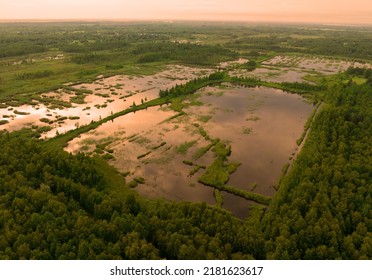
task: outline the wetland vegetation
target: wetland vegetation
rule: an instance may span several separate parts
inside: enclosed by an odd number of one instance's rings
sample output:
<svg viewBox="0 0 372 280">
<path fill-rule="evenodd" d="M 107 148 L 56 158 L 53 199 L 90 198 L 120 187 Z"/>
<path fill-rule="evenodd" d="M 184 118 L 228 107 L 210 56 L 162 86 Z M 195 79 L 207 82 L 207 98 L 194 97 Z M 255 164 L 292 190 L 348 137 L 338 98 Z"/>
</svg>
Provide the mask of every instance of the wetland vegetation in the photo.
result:
<svg viewBox="0 0 372 280">
<path fill-rule="evenodd" d="M 130 23 L 87 22 L 83 23 L 0 23 L 0 224 L 0 259 L 324 259 L 372 259 L 371 142 L 372 112 L 371 53 L 369 45 L 372 35 L 370 27 L 281 26 L 217 23 Z"/>
</svg>

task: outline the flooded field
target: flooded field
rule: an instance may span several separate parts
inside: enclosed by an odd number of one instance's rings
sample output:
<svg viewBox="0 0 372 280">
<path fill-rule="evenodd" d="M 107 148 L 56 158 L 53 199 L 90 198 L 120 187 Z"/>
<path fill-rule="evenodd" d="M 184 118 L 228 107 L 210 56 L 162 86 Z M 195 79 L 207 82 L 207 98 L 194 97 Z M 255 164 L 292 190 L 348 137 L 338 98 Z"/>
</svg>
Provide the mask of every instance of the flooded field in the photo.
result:
<svg viewBox="0 0 372 280">
<path fill-rule="evenodd" d="M 210 119 L 204 126 L 205 130 L 214 138 L 219 138 L 228 142 L 232 148 L 231 160 L 242 164 L 231 177 L 229 183 L 243 189 L 250 190 L 255 184 L 255 191 L 265 195 L 273 195 L 274 191 L 271 187 L 275 185 L 281 168 L 288 160 L 297 147 L 296 140 L 301 135 L 305 123 L 312 110 L 313 106 L 304 101 L 302 97 L 294 94 L 287 94 L 280 90 L 262 87 L 252 88 L 243 88 L 229 87 L 222 90 L 218 88 L 205 88 L 204 93 L 200 99 L 206 106 L 194 107 L 190 109 L 196 116 L 209 115 Z"/>
<path fill-rule="evenodd" d="M 144 196 L 152 198 L 160 197 L 172 200 L 204 201 L 212 205 L 220 205 L 221 200 L 212 187 L 201 184 L 199 179 L 213 163 L 216 156 L 215 148 L 217 141 L 231 147 L 231 153 L 227 162 L 240 164 L 236 171 L 230 175 L 227 185 L 242 190 L 268 196 L 274 196 L 283 165 L 290 162 L 297 153 L 298 149 L 296 141 L 300 136 L 313 107 L 298 95 L 286 93 L 280 90 L 262 87 L 248 88 L 223 84 L 219 86 L 203 88 L 183 101 L 181 111 L 177 112 L 166 106 L 150 108 L 125 115 L 105 123 L 96 129 L 81 135 L 69 142 L 66 151 L 73 153 L 80 152 L 103 157 L 126 177 L 128 185 Z M 42 94 L 43 101 L 53 100 L 58 102 L 36 102 L 32 105 L 0 108 L 1 124 L 0 128 L 11 131 L 30 126 L 49 126 L 50 130 L 41 135 L 46 139 L 134 106 L 157 98 L 160 90 L 168 89 L 177 84 L 185 83 L 194 78 L 210 74 L 213 70 L 172 65 L 167 69 L 151 76 L 133 76 L 119 75 L 106 78 L 100 76 L 92 83 L 65 86 L 55 91 Z M 263 63 L 261 67 L 250 73 L 243 70 L 232 71 L 234 75 L 255 75 L 261 78 L 276 81 L 302 81 L 306 75 L 319 75 L 343 70 L 351 65 L 360 66 L 355 63 L 317 59 L 278 56 Z M 222 207 L 241 217 L 246 217 L 254 203 L 223 191 Z M 240 59 L 220 65 L 221 69 L 248 62 Z"/>
<path fill-rule="evenodd" d="M 70 85 L 52 92 L 42 94 L 41 97 L 47 100 L 60 101 L 61 106 L 43 104 L 42 102 L 35 101 L 35 105 L 23 105 L 19 107 L 12 107 L 0 108 L 0 121 L 2 121 L 0 128 L 12 131 L 27 127 L 34 125 L 43 126 L 50 126 L 51 130 L 42 136 L 48 138 L 53 137 L 58 133 L 63 133 L 77 127 L 105 117 L 111 114 L 128 108 L 133 105 L 137 105 L 150 100 L 157 98 L 160 89 L 164 89 L 180 84 L 197 77 L 209 74 L 213 70 L 194 68 L 174 65 L 176 66 L 169 66 L 167 70 L 158 73 L 152 76 L 132 76 L 120 75 L 107 78 L 102 77 L 89 84 Z M 65 106 L 67 102 L 71 106 Z"/>
<path fill-rule="evenodd" d="M 68 85 L 55 91 L 42 94 L 41 101 L 34 100 L 32 105 L 24 105 L 17 107 L 13 107 L 0 104 L 0 129 L 12 131 L 31 126 L 50 126 L 50 131 L 44 133 L 42 137 L 47 138 L 53 137 L 57 134 L 64 133 L 77 127 L 100 119 L 135 105 L 157 98 L 159 91 L 169 88 L 177 84 L 185 83 L 194 78 L 209 74 L 214 70 L 172 65 L 165 70 L 151 76 L 133 76 L 119 75 L 107 78 L 99 77 L 91 84 Z M 251 72 L 241 69 L 230 71 L 230 74 L 240 76 L 253 76 L 265 80 L 277 82 L 287 81 L 292 82 L 311 81 L 312 77 L 318 77 L 322 75 L 333 74 L 345 70 L 350 66 L 360 67 L 367 66 L 360 63 L 333 59 L 300 57 L 292 56 L 277 56 L 261 63 L 261 67 Z M 221 63 L 220 68 L 235 66 L 248 62 L 241 58 L 235 61 Z"/>
<path fill-rule="evenodd" d="M 228 161 L 242 164 L 230 178 L 228 185 L 265 195 L 272 196 L 275 192 L 274 186 L 279 178 L 282 166 L 290 161 L 290 157 L 296 150 L 296 140 L 301 135 L 305 121 L 313 108 L 298 95 L 285 93 L 279 90 L 267 88 L 248 88 L 223 85 L 219 87 L 208 87 L 201 90 L 184 102 L 184 115 L 165 107 L 156 107 L 123 116 L 104 124 L 95 130 L 71 141 L 66 149 L 70 152 L 84 151 L 90 153 L 109 154 L 110 163 L 126 176 L 128 182 L 134 186 L 140 194 L 149 197 L 162 197 L 173 200 L 204 201 L 210 204 L 215 204 L 213 188 L 200 184 L 197 179 L 214 160 L 213 140 L 217 139 L 231 146 L 232 153 Z M 247 215 L 249 206 L 253 203 L 224 192 L 223 207 L 242 217 Z"/>
<path fill-rule="evenodd" d="M 189 167 L 183 163 L 188 154 L 192 155 L 200 148 L 208 144 L 197 132 L 196 128 L 189 124 L 187 115 L 172 119 L 177 113 L 167 108 L 153 107 L 146 110 L 131 113 L 104 124 L 95 130 L 71 141 L 65 150 L 72 152 L 82 151 L 89 152 L 97 152 L 97 147 L 107 144 L 104 150 L 112 152 L 113 159 L 109 162 L 127 176 L 127 182 L 137 182 L 142 177 L 145 181 L 136 187 L 137 191 L 146 197 L 162 197 L 175 200 L 204 201 L 214 204 L 213 190 L 198 183 L 196 175 L 191 177 Z M 194 144 L 185 151 L 179 148 L 186 140 Z M 206 157 L 198 163 L 208 164 L 213 159 Z"/>
<path fill-rule="evenodd" d="M 273 196 L 275 192 L 274 188 L 280 175 L 282 166 L 290 161 L 297 148 L 296 141 L 302 133 L 304 125 L 313 108 L 313 106 L 304 101 L 302 97 L 294 94 L 289 94 L 279 90 L 261 87 L 255 88 L 229 87 L 225 88 L 205 88 L 200 100 L 206 105 L 189 109 L 197 116 L 211 116 L 203 128 L 214 138 L 219 138 L 231 145 L 232 151 L 229 161 L 241 163 L 238 169 L 231 176 L 228 184 L 237 188 L 269 196 Z M 246 205 L 241 199 L 239 206 L 236 200 L 224 199 L 224 207 L 240 215 L 244 212 Z"/>
<path fill-rule="evenodd" d="M 371 67 L 371 65 L 364 64 L 357 62 L 348 61 L 315 57 L 287 56 L 277 56 L 261 63 L 261 67 L 250 72 L 243 69 L 235 70 L 231 72 L 232 75 L 243 76 L 251 76 L 265 80 L 275 82 L 296 82 L 311 81 L 311 77 L 317 77 L 325 75 L 329 75 L 344 71 L 351 66 L 356 67 Z"/>
</svg>

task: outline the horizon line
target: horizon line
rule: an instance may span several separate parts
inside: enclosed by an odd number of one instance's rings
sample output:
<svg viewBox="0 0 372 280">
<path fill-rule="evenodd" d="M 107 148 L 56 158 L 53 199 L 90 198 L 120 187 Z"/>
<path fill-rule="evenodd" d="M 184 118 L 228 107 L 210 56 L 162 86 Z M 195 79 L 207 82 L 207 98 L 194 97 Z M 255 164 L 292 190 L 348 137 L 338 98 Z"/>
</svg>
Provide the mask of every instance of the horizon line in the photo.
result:
<svg viewBox="0 0 372 280">
<path fill-rule="evenodd" d="M 112 18 L 51 18 L 47 19 L 45 18 L 41 19 L 35 18 L 26 18 L 10 19 L 0 18 L 0 23 L 35 23 L 37 22 L 42 23 L 65 22 L 166 22 L 170 23 L 175 22 L 193 22 L 220 23 L 251 23 L 274 24 L 289 24 L 294 25 L 298 24 L 311 25 L 320 25 L 343 26 L 362 26 L 371 27 L 372 23 L 362 23 L 340 22 L 328 22 L 296 21 L 274 20 L 236 20 L 202 19 L 138 19 Z"/>
</svg>

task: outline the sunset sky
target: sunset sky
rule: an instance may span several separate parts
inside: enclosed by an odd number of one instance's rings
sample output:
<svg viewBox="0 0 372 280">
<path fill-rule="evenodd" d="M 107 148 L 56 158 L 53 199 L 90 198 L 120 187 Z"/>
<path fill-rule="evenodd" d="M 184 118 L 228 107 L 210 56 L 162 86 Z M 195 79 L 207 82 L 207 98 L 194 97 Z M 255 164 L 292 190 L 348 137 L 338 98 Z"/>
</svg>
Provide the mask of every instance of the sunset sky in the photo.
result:
<svg viewBox="0 0 372 280">
<path fill-rule="evenodd" d="M 58 19 L 94 19 L 151 20 L 207 20 L 230 21 L 257 21 L 280 22 L 308 22 L 331 23 L 372 24 L 372 0 L 0 0 L 0 19 L 4 20 L 39 19 L 43 20 Z"/>
</svg>

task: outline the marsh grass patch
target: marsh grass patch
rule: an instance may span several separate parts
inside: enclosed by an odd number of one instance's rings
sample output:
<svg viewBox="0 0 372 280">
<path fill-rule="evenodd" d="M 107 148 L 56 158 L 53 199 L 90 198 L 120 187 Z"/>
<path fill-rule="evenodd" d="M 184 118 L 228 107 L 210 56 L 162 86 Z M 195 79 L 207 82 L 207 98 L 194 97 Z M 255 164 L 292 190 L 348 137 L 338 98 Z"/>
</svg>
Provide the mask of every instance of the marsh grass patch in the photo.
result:
<svg viewBox="0 0 372 280">
<path fill-rule="evenodd" d="M 195 140 L 191 141 L 187 141 L 180 145 L 176 147 L 177 154 L 178 153 L 185 155 L 190 148 L 195 145 L 197 141 Z"/>
<path fill-rule="evenodd" d="M 261 119 L 257 116 L 253 115 L 251 116 L 247 118 L 246 117 L 246 121 L 253 121 L 255 122 Z"/>
</svg>

